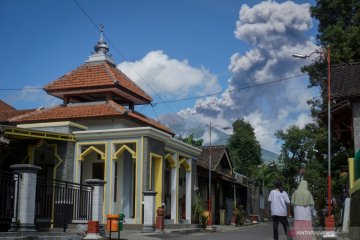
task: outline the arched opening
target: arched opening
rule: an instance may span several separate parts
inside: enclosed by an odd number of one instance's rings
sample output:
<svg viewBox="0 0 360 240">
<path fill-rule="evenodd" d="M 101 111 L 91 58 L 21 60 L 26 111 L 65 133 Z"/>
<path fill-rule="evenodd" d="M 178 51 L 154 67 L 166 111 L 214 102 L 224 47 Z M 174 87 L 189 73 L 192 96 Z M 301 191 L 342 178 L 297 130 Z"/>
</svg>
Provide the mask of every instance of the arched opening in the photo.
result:
<svg viewBox="0 0 360 240">
<path fill-rule="evenodd" d="M 190 193 L 188 187 L 190 184 L 189 174 L 191 171 L 191 167 L 188 162 L 186 158 L 180 156 L 179 161 L 178 188 L 178 218 L 180 223 L 185 222 L 187 221 L 185 220 L 190 220 L 188 214 L 189 216 L 189 208 L 191 204 L 189 202 Z"/>
<path fill-rule="evenodd" d="M 113 167 L 112 176 L 113 186 L 112 197 L 113 207 L 112 212 L 117 213 L 121 212 L 125 214 L 126 218 L 131 219 L 135 219 L 135 198 L 136 190 L 135 192 L 136 172 L 136 143 L 127 143 L 125 144 L 114 144 L 115 152 L 112 157 L 113 161 Z"/>
<path fill-rule="evenodd" d="M 83 183 L 87 179 L 98 179 L 105 180 L 106 178 L 105 159 L 105 146 L 104 144 L 98 145 L 82 145 L 81 147 L 80 162 L 79 160 L 80 168 L 80 182 Z"/>
</svg>

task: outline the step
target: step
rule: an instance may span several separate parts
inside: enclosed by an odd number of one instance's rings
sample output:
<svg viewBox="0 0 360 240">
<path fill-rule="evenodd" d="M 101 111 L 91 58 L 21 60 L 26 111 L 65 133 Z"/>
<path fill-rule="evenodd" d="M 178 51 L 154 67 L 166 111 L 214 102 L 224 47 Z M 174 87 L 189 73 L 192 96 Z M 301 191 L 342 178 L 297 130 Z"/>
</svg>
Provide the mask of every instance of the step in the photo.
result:
<svg viewBox="0 0 360 240">
<path fill-rule="evenodd" d="M 203 230 L 199 228 L 183 228 L 181 229 L 164 229 L 164 233 L 169 234 L 189 234 L 198 232 L 202 232 Z"/>
<path fill-rule="evenodd" d="M 61 232 L 10 232 L 0 232 L 0 239 L 8 240 L 12 239 L 17 240 L 22 240 L 20 239 L 27 240 L 47 240 L 45 239 L 54 240 L 80 240 L 84 237 L 76 234 L 72 234 Z"/>
<path fill-rule="evenodd" d="M 199 228 L 199 225 L 197 224 L 165 224 L 165 229 L 186 229 L 195 228 Z"/>
</svg>

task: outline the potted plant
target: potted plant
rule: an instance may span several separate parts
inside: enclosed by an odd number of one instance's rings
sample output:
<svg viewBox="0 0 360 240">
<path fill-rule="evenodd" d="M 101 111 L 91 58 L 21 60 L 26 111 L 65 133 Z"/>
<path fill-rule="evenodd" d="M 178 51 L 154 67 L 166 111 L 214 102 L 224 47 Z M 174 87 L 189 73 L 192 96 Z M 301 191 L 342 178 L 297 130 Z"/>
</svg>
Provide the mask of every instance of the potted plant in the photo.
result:
<svg viewBox="0 0 360 240">
<path fill-rule="evenodd" d="M 204 211 L 200 219 L 200 224 L 204 232 L 205 232 L 205 228 L 206 229 L 209 217 L 209 211 Z"/>
<path fill-rule="evenodd" d="M 237 202 L 234 202 L 233 207 L 233 216 L 235 223 L 236 226 L 241 225 L 243 225 L 245 221 L 245 217 L 244 210 L 242 205 L 239 206 L 235 203 Z"/>
<path fill-rule="evenodd" d="M 224 225 L 225 223 L 225 219 L 226 205 L 224 204 L 222 204 L 220 211 L 220 225 Z"/>
</svg>

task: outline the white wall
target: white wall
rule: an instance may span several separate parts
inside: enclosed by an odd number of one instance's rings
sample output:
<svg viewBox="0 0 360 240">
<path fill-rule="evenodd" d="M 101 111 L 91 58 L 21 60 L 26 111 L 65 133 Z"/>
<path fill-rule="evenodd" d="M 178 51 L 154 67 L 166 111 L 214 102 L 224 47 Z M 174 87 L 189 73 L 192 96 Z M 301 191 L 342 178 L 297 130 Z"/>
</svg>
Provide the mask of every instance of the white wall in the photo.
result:
<svg viewBox="0 0 360 240">
<path fill-rule="evenodd" d="M 91 120 L 77 121 L 76 123 L 83 125 L 88 127 L 88 130 L 99 130 L 114 129 L 123 128 L 138 127 L 145 126 L 125 119 L 97 119 L 95 120 Z"/>
</svg>

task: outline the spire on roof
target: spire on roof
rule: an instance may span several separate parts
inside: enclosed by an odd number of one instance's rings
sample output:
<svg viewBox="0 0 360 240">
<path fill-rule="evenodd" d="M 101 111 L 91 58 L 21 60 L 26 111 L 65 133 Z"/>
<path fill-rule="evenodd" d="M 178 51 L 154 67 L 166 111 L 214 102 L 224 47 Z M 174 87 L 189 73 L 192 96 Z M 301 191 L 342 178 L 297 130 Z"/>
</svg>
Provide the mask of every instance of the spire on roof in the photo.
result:
<svg viewBox="0 0 360 240">
<path fill-rule="evenodd" d="M 115 63 L 111 57 L 111 56 L 106 53 L 109 51 L 109 48 L 104 39 L 103 35 L 104 27 L 104 26 L 101 22 L 100 26 L 99 31 L 100 29 L 100 38 L 94 48 L 95 52 L 90 56 L 89 57 L 86 61 L 87 62 L 106 61 L 111 62 L 109 63 L 115 64 Z"/>
</svg>

